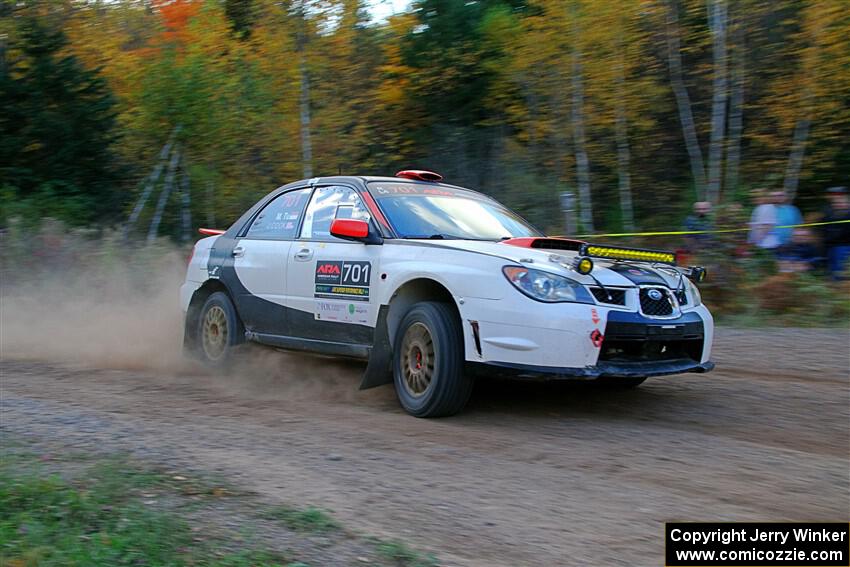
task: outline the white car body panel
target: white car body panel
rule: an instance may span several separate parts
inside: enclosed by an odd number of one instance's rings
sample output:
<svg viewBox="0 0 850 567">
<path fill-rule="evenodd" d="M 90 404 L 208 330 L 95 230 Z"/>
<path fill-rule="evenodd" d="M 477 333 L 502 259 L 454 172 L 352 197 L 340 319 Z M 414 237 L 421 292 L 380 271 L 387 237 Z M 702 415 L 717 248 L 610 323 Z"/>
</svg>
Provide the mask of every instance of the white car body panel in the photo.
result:
<svg viewBox="0 0 850 567">
<path fill-rule="evenodd" d="M 683 324 L 677 319 L 643 317 L 639 312 L 639 286 L 630 278 L 611 269 L 613 261 L 594 259 L 595 267 L 590 275 L 582 275 L 569 267 L 577 252 L 566 250 L 534 249 L 493 241 L 386 239 L 382 246 L 342 240 L 258 240 L 235 236 L 228 242 L 240 252 L 231 259 L 241 292 L 290 312 L 292 325 L 281 323 L 289 335 L 315 341 L 323 337 L 303 334 L 299 325 L 340 323 L 362 332 L 380 326 L 382 307 L 398 320 L 389 308 L 397 292 L 413 280 L 432 280 L 450 292 L 462 320 L 465 361 L 505 366 L 557 371 L 590 369 L 586 377 L 594 377 L 592 369 L 600 363 L 601 346 L 609 321 L 615 320 L 621 323 L 633 316 L 636 325 L 645 324 L 660 329 Z M 625 291 L 625 305 L 602 303 L 546 303 L 530 298 L 513 286 L 503 274 L 503 267 L 513 264 L 570 278 L 586 288 L 602 286 Z M 704 338 L 699 363 L 709 365 L 714 329 L 712 316 L 703 304 L 695 305 L 685 277 L 669 267 L 639 263 L 640 268 L 661 279 L 669 290 L 687 289 L 688 303 L 675 313 L 702 324 Z M 196 245 L 181 292 L 181 306 L 188 312 L 195 292 L 208 282 L 221 278 L 217 261 L 210 255 L 219 236 L 201 239 Z M 346 276 L 336 273 L 339 268 L 348 272 Z M 251 326 L 247 324 L 248 338 L 252 338 Z"/>
</svg>

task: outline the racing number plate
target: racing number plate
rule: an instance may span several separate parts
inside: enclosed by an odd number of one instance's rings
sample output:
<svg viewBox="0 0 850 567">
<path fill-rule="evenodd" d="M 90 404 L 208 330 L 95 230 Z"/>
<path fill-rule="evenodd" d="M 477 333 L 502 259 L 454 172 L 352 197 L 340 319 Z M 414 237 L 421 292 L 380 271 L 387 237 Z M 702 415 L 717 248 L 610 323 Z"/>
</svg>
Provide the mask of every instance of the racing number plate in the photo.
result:
<svg viewBox="0 0 850 567">
<path fill-rule="evenodd" d="M 329 299 L 339 299 L 359 301 L 369 301 L 371 274 L 371 263 L 367 261 L 339 261 L 317 261 L 315 276 L 315 297 Z"/>
</svg>

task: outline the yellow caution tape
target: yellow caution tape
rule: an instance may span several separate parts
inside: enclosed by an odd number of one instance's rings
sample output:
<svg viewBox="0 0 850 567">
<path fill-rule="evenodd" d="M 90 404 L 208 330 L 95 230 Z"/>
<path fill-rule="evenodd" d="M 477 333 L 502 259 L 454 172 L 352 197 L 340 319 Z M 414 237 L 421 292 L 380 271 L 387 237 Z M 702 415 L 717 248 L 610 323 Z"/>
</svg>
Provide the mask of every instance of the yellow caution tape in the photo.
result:
<svg viewBox="0 0 850 567">
<path fill-rule="evenodd" d="M 716 234 L 725 233 L 746 232 L 751 231 L 750 227 L 745 228 L 723 229 L 691 231 L 640 232 L 626 233 L 590 234 L 570 236 L 573 238 L 589 238 L 620 237 L 654 236 L 683 235 Z M 809 223 L 790 225 L 783 225 L 772 227 L 775 229 L 799 228 L 840 224 L 850 223 L 850 220 L 839 220 L 837 221 L 832 221 Z"/>
</svg>

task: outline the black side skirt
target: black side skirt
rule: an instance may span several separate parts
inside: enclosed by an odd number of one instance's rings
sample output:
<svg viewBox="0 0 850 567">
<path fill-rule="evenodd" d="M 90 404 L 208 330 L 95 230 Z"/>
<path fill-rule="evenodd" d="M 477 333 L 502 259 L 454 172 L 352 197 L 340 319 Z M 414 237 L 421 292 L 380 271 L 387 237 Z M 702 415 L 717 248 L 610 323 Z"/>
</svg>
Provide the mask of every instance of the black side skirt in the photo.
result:
<svg viewBox="0 0 850 567">
<path fill-rule="evenodd" d="M 392 347 L 388 335 L 387 320 L 388 306 L 381 306 L 379 310 L 377 325 L 374 332 L 374 341 L 372 345 L 347 343 L 261 333 L 251 332 L 246 333 L 246 339 L 272 347 L 318 354 L 349 357 L 359 359 L 368 359 L 368 364 L 361 380 L 360 389 L 366 389 L 392 383 Z"/>
<path fill-rule="evenodd" d="M 369 359 L 371 349 L 369 345 L 324 341 L 319 340 L 252 332 L 246 332 L 246 338 L 265 345 L 283 349 L 309 352 L 319 354 L 348 357 L 360 359 Z"/>
</svg>

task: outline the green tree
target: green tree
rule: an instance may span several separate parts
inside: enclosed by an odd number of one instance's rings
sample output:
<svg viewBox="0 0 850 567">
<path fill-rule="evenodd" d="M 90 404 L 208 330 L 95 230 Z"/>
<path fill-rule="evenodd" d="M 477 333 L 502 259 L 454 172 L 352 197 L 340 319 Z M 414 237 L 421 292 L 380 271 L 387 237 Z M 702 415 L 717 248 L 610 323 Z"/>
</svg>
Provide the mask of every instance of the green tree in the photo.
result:
<svg viewBox="0 0 850 567">
<path fill-rule="evenodd" d="M 34 17 L 26 16 L 16 22 L 16 42 L 2 55 L 5 59 L 0 66 L 0 185 L 5 218 L 14 214 L 51 215 L 73 223 L 82 223 L 115 216 L 118 211 L 122 192 L 114 190 L 120 182 L 120 173 L 115 164 L 112 148 L 115 141 L 115 101 L 104 80 L 96 73 L 85 69 L 75 57 L 64 52 L 66 38 L 62 30 Z"/>
</svg>

